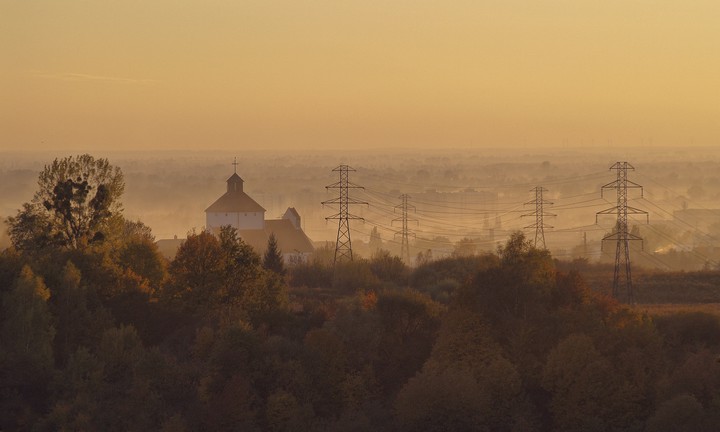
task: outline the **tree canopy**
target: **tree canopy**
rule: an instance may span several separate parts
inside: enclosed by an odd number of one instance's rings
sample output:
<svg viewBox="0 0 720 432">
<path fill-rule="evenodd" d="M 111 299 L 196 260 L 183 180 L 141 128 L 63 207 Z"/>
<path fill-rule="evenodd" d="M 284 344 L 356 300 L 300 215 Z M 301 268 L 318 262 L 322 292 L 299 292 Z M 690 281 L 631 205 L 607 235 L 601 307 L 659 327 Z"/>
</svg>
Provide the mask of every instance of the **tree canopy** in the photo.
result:
<svg viewBox="0 0 720 432">
<path fill-rule="evenodd" d="M 30 250 L 50 246 L 74 249 L 78 249 L 92 243 L 102 242 L 108 234 L 108 223 L 111 217 L 119 214 L 122 209 L 120 198 L 124 191 L 124 177 L 119 167 L 112 166 L 107 159 L 102 158 L 96 159 L 88 154 L 53 160 L 51 164 L 45 166 L 38 179 L 38 189 L 30 202 L 24 204 L 15 217 L 8 217 L 7 222 L 12 243 L 19 250 Z"/>
<path fill-rule="evenodd" d="M 284 275 L 285 271 L 282 254 L 279 248 L 275 234 L 271 233 L 269 237 L 266 250 L 263 256 L 263 267 L 280 275 Z"/>
</svg>

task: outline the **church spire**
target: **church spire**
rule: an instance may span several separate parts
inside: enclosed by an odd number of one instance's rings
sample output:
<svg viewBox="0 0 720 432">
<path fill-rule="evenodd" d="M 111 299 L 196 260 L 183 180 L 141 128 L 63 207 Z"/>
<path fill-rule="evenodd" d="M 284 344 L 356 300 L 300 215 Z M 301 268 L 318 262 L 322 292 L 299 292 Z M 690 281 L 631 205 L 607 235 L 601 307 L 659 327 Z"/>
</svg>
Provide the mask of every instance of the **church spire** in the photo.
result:
<svg viewBox="0 0 720 432">
<path fill-rule="evenodd" d="M 232 164 L 234 167 L 234 172 L 232 176 L 227 180 L 227 192 L 243 192 L 243 181 L 241 177 L 237 173 L 237 166 L 238 164 L 236 156 Z"/>
</svg>

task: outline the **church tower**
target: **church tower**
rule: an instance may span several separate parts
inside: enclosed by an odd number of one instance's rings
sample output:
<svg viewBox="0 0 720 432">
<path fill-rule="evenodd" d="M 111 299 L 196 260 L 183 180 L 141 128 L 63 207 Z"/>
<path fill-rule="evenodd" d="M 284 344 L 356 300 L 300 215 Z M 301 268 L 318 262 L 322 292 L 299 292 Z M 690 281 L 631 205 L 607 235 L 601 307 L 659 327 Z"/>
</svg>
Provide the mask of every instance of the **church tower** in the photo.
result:
<svg viewBox="0 0 720 432">
<path fill-rule="evenodd" d="M 244 192 L 243 187 L 244 181 L 236 172 L 227 179 L 227 191 L 210 206 L 205 210 L 206 216 L 206 229 L 216 232 L 224 225 L 229 225 L 235 227 L 238 231 L 243 230 L 261 230 L 265 228 L 265 209 Z M 237 166 L 237 161 L 232 164 Z"/>
</svg>

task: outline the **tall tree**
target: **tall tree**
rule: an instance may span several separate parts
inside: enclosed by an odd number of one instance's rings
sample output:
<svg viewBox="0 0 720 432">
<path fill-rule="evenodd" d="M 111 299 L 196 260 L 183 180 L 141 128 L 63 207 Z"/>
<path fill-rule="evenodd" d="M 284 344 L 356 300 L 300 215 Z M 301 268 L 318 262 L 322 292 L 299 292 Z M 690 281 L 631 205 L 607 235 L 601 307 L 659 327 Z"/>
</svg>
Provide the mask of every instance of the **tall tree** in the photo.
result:
<svg viewBox="0 0 720 432">
<path fill-rule="evenodd" d="M 204 231 L 198 234 L 191 232 L 179 248 L 177 253 L 169 268 L 170 278 L 163 288 L 163 297 L 169 301 L 177 301 L 185 309 L 192 312 L 209 307 L 217 302 L 217 296 L 225 276 L 225 266 L 221 245 L 216 236 Z"/>
<path fill-rule="evenodd" d="M 237 229 L 229 225 L 221 226 L 219 240 L 222 251 L 222 258 L 224 269 L 224 278 L 218 296 L 218 301 L 220 305 L 226 306 L 228 312 L 240 303 L 250 285 L 259 278 L 262 272 L 261 259 L 251 246 L 244 242 L 237 234 Z"/>
<path fill-rule="evenodd" d="M 425 295 L 408 289 L 403 291 L 387 291 L 379 294 L 375 310 L 380 328 L 379 352 L 380 356 L 376 365 L 376 373 L 385 390 L 391 392 L 397 390 L 411 377 L 420 370 L 425 361 L 429 357 L 440 323 L 440 316 L 445 308 Z"/>
<path fill-rule="evenodd" d="M 381 236 L 376 226 L 371 231 L 368 245 L 372 253 L 375 253 L 382 248 L 382 241 Z"/>
<path fill-rule="evenodd" d="M 244 284 L 253 279 L 257 278 L 261 265 L 261 261 L 260 257 L 251 246 L 244 242 L 237 234 L 237 229 L 229 225 L 221 226 L 219 237 L 220 245 L 222 249 L 223 259 L 227 274 L 226 277 L 228 285 L 233 285 L 235 289 L 241 288 Z"/>
<path fill-rule="evenodd" d="M 50 296 L 50 292 L 41 278 L 35 275 L 29 267 L 25 265 L 15 284 L 14 289 L 4 295 L 2 301 L 3 321 L 0 336 L 5 354 L 11 357 L 26 358 L 29 362 L 42 367 L 50 367 L 52 363 L 52 341 L 55 334 L 47 303 Z"/>
<path fill-rule="evenodd" d="M 162 294 L 166 300 L 177 301 L 189 311 L 225 307 L 229 310 L 240 303 L 245 291 L 257 280 L 262 272 L 259 256 L 246 244 L 239 239 L 234 228 L 226 226 L 221 229 L 219 238 L 208 232 L 190 233 L 179 249 L 169 268 L 169 280 L 164 285 Z"/>
<path fill-rule="evenodd" d="M 274 233 L 271 233 L 268 242 L 267 248 L 263 257 L 263 267 L 276 273 L 281 275 L 285 274 L 282 255 L 280 251 L 278 246 L 276 237 Z"/>
<path fill-rule="evenodd" d="M 51 311 L 55 318 L 55 325 L 57 332 L 54 339 L 54 343 L 56 364 L 64 365 L 72 354 L 81 346 L 92 346 L 98 343 L 103 332 L 113 326 L 113 318 L 110 314 L 100 303 L 96 294 L 83 283 L 81 271 L 69 260 L 61 271 L 59 280 L 50 287 L 52 293 L 50 301 Z"/>
<path fill-rule="evenodd" d="M 52 343 L 55 333 L 47 303 L 50 293 L 41 278 L 35 275 L 29 267 L 25 266 L 16 280 L 12 290 L 3 294 L 0 305 L 0 401 L 0 430 L 16 430 L 27 429 L 34 419 L 44 408 L 48 394 L 48 383 L 52 377 L 53 367 Z"/>
<path fill-rule="evenodd" d="M 124 179 L 120 168 L 112 166 L 105 158 L 96 159 L 88 154 L 53 160 L 52 164 L 45 166 L 38 179 L 38 189 L 30 203 L 25 203 L 16 216 L 7 218 L 9 233 L 14 246 L 22 250 L 32 250 L 51 245 L 72 249 L 79 249 L 90 243 L 100 242 L 107 236 L 107 223 L 112 215 L 119 214 L 122 208 L 119 199 L 124 190 Z"/>
</svg>

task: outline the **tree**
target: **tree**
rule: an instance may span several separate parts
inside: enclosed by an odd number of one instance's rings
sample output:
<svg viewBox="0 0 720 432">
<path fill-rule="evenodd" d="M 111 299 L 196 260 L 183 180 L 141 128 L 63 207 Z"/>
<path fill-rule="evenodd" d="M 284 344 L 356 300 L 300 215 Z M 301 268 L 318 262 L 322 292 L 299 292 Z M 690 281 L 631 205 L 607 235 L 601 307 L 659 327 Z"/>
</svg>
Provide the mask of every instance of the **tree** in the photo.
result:
<svg viewBox="0 0 720 432">
<path fill-rule="evenodd" d="M 198 395 L 205 404 L 205 418 L 202 430 L 238 430 L 249 431 L 256 430 L 256 421 L 258 401 L 258 392 L 254 386 L 260 361 L 260 342 L 256 334 L 246 326 L 238 324 L 227 327 L 219 334 L 209 351 L 207 363 L 202 367 L 205 374 L 201 379 Z"/>
<path fill-rule="evenodd" d="M 646 431 L 651 432 L 693 432 L 716 431 L 718 425 L 711 425 L 706 419 L 705 410 L 695 397 L 689 394 L 683 393 L 670 400 L 666 401 L 659 405 L 654 415 L 647 420 L 646 427 Z"/>
<path fill-rule="evenodd" d="M 523 399 L 521 378 L 512 363 L 505 358 L 499 345 L 492 339 L 486 325 L 478 315 L 468 310 L 456 309 L 445 316 L 431 355 L 420 373 L 410 379 L 399 393 L 396 404 L 401 429 L 429 431 L 454 430 L 491 430 L 495 431 L 510 430 L 530 414 L 522 405 Z"/>
<path fill-rule="evenodd" d="M 521 231 L 512 234 L 505 246 L 497 248 L 501 264 L 497 267 L 492 267 L 478 274 L 472 284 L 464 288 L 459 303 L 475 302 L 481 310 L 490 318 L 496 318 L 500 321 L 506 321 L 510 318 L 528 318 L 534 315 L 542 315 L 551 301 L 553 289 L 555 285 L 555 270 L 549 253 L 532 247 Z"/>
<path fill-rule="evenodd" d="M 382 241 L 381 236 L 376 226 L 371 231 L 368 245 L 370 249 L 371 253 L 375 253 L 382 248 Z"/>
<path fill-rule="evenodd" d="M 510 236 L 510 237 L 504 246 L 498 246 L 498 255 L 501 259 L 501 263 L 504 265 L 512 265 L 520 262 L 527 258 L 533 248 L 532 243 L 529 239 L 528 240 L 522 231 L 515 231 Z"/>
<path fill-rule="evenodd" d="M 251 247 L 238 238 L 235 228 L 227 226 L 221 229 L 219 238 L 208 232 L 190 233 L 179 249 L 169 268 L 169 280 L 163 285 L 162 297 L 166 300 L 178 302 L 184 309 L 191 312 L 217 310 L 222 308 L 229 314 L 237 307 L 245 303 L 248 296 L 258 299 L 258 292 L 264 293 L 259 296 L 260 309 L 266 310 L 267 301 L 264 297 L 265 290 L 277 291 L 275 285 L 271 284 L 260 265 L 260 259 Z"/>
<path fill-rule="evenodd" d="M 397 415 L 397 430 L 411 432 L 435 432 L 454 431 L 481 432 L 493 430 L 509 430 L 511 425 L 508 421 L 504 429 L 491 429 L 487 424 L 483 415 L 487 413 L 488 402 L 486 393 L 468 370 L 449 369 L 438 373 L 430 373 L 424 371 L 412 378 L 408 382 L 398 394 L 395 404 Z"/>
<path fill-rule="evenodd" d="M 25 265 L 11 290 L 2 296 L 0 308 L 0 398 L 0 430 L 14 430 L 27 429 L 39 411 L 44 409 L 48 392 L 48 383 L 51 378 L 53 362 L 52 342 L 55 332 L 47 303 L 50 293 L 41 278 L 35 275 L 29 267 Z"/>
<path fill-rule="evenodd" d="M 224 275 L 218 296 L 219 303 L 230 309 L 238 304 L 250 285 L 259 278 L 262 271 L 260 257 L 251 246 L 238 237 L 236 228 L 226 225 L 221 228 L 219 237 L 224 271 Z"/>
<path fill-rule="evenodd" d="M 53 160 L 52 164 L 45 166 L 38 179 L 38 189 L 30 203 L 25 203 L 16 216 L 7 218 L 9 233 L 14 246 L 20 250 L 35 250 L 48 246 L 55 246 L 72 249 L 80 249 L 88 244 L 102 242 L 107 235 L 108 221 L 114 214 L 119 214 L 122 208 L 119 199 L 124 191 L 124 178 L 120 169 L 111 165 L 106 158 L 96 159 L 88 154 Z"/>
<path fill-rule="evenodd" d="M 263 267 L 280 275 L 284 275 L 285 272 L 282 255 L 278 247 L 276 237 L 274 233 L 271 233 L 268 240 L 267 248 L 263 257 Z"/>
<path fill-rule="evenodd" d="M 241 298 L 243 311 L 249 322 L 256 327 L 263 325 L 267 325 L 272 326 L 279 323 L 287 309 L 288 301 L 287 293 L 285 284 L 280 276 L 272 272 L 265 272 L 260 276 L 243 287 L 243 293 Z"/>
<path fill-rule="evenodd" d="M 422 251 L 422 250 L 417 253 L 416 260 L 416 265 L 419 266 L 425 265 L 433 261 L 432 249 L 428 248 L 426 251 Z"/>
<path fill-rule="evenodd" d="M 375 309 L 380 325 L 379 359 L 377 363 L 376 372 L 379 380 L 387 391 L 393 391 L 397 389 L 418 371 L 430 354 L 440 323 L 440 314 L 446 309 L 425 295 L 408 289 L 403 291 L 390 291 L 379 294 Z"/>
<path fill-rule="evenodd" d="M 307 419 L 309 416 L 305 407 L 301 406 L 295 396 L 283 390 L 280 390 L 268 396 L 266 407 L 266 422 L 269 430 L 273 432 L 281 432 L 292 431 L 300 429 L 304 430 L 308 430 Z"/>
<path fill-rule="evenodd" d="M 591 338 L 585 334 L 575 333 L 562 340 L 548 355 L 542 378 L 542 385 L 551 395 L 550 409 L 555 423 L 554 431 L 572 431 L 641 430 L 643 414 L 642 404 L 638 396 L 609 358 L 599 351 Z"/>
<path fill-rule="evenodd" d="M 342 406 L 342 385 L 347 373 L 347 356 L 340 336 L 331 330 L 323 329 L 315 329 L 306 333 L 304 341 L 304 351 L 302 359 L 304 368 L 308 375 L 308 385 L 304 390 L 313 406 L 315 413 L 320 416 L 327 417 L 339 412 Z"/>
<path fill-rule="evenodd" d="M 152 291 L 158 290 L 161 284 L 167 275 L 166 262 L 159 251 L 157 245 L 153 242 L 144 238 L 139 238 L 130 241 L 122 246 L 119 253 L 118 263 L 125 268 L 130 270 L 137 275 L 148 281 Z"/>
<path fill-rule="evenodd" d="M 57 364 L 64 365 L 71 355 L 81 346 L 93 346 L 98 343 L 103 332 L 108 328 L 112 327 L 112 317 L 107 310 L 100 305 L 94 294 L 82 282 L 82 276 L 80 270 L 69 260 L 60 274 L 60 279 L 55 285 L 51 285 L 51 309 L 55 317 L 55 322 L 57 333 L 54 339 L 55 355 Z"/>
<path fill-rule="evenodd" d="M 182 418 L 177 418 L 176 408 L 193 398 L 194 386 L 175 361 L 156 349 L 145 350 L 137 333 L 131 325 L 107 329 L 91 350 L 81 346 L 70 358 L 66 367 L 61 371 L 55 386 L 56 400 L 41 430 L 101 430 L 105 431 L 158 430 L 167 423 L 182 423 Z"/>
<path fill-rule="evenodd" d="M 333 273 L 334 271 L 332 285 L 338 292 L 346 294 L 364 292 L 379 289 L 380 283 L 377 277 L 373 274 L 367 259 L 361 258 L 350 261 L 345 261 L 339 262 L 334 266 Z"/>
<path fill-rule="evenodd" d="M 3 320 L 0 338 L 6 356 L 26 359 L 30 363 L 42 368 L 51 367 L 53 357 L 51 344 L 55 333 L 47 303 L 50 296 L 50 292 L 40 277 L 36 276 L 29 267 L 25 266 L 15 284 L 14 289 L 3 296 L 2 302 Z"/>
<path fill-rule="evenodd" d="M 116 250 L 120 249 L 129 243 L 146 242 L 155 243 L 155 238 L 150 227 L 146 225 L 140 220 L 134 221 L 126 219 L 119 213 L 114 213 L 107 221 L 106 225 L 108 234 L 103 244 L 110 246 L 109 249 Z"/>
<path fill-rule="evenodd" d="M 217 238 L 208 232 L 204 231 L 198 234 L 191 232 L 179 248 L 175 258 L 170 265 L 170 279 L 163 289 L 163 296 L 169 301 L 178 301 L 186 310 L 195 311 L 208 306 L 215 301 L 214 296 L 219 290 L 224 274 L 223 252 Z"/>
<path fill-rule="evenodd" d="M 475 241 L 465 236 L 464 238 L 455 243 L 454 249 L 452 253 L 453 257 L 463 257 L 472 256 L 477 253 L 477 245 Z"/>
<path fill-rule="evenodd" d="M 372 256 L 369 263 L 372 273 L 381 281 L 394 283 L 394 284 L 399 286 L 406 285 L 408 281 L 408 270 L 400 257 L 391 255 L 389 251 L 381 249 L 378 249 Z"/>
</svg>

